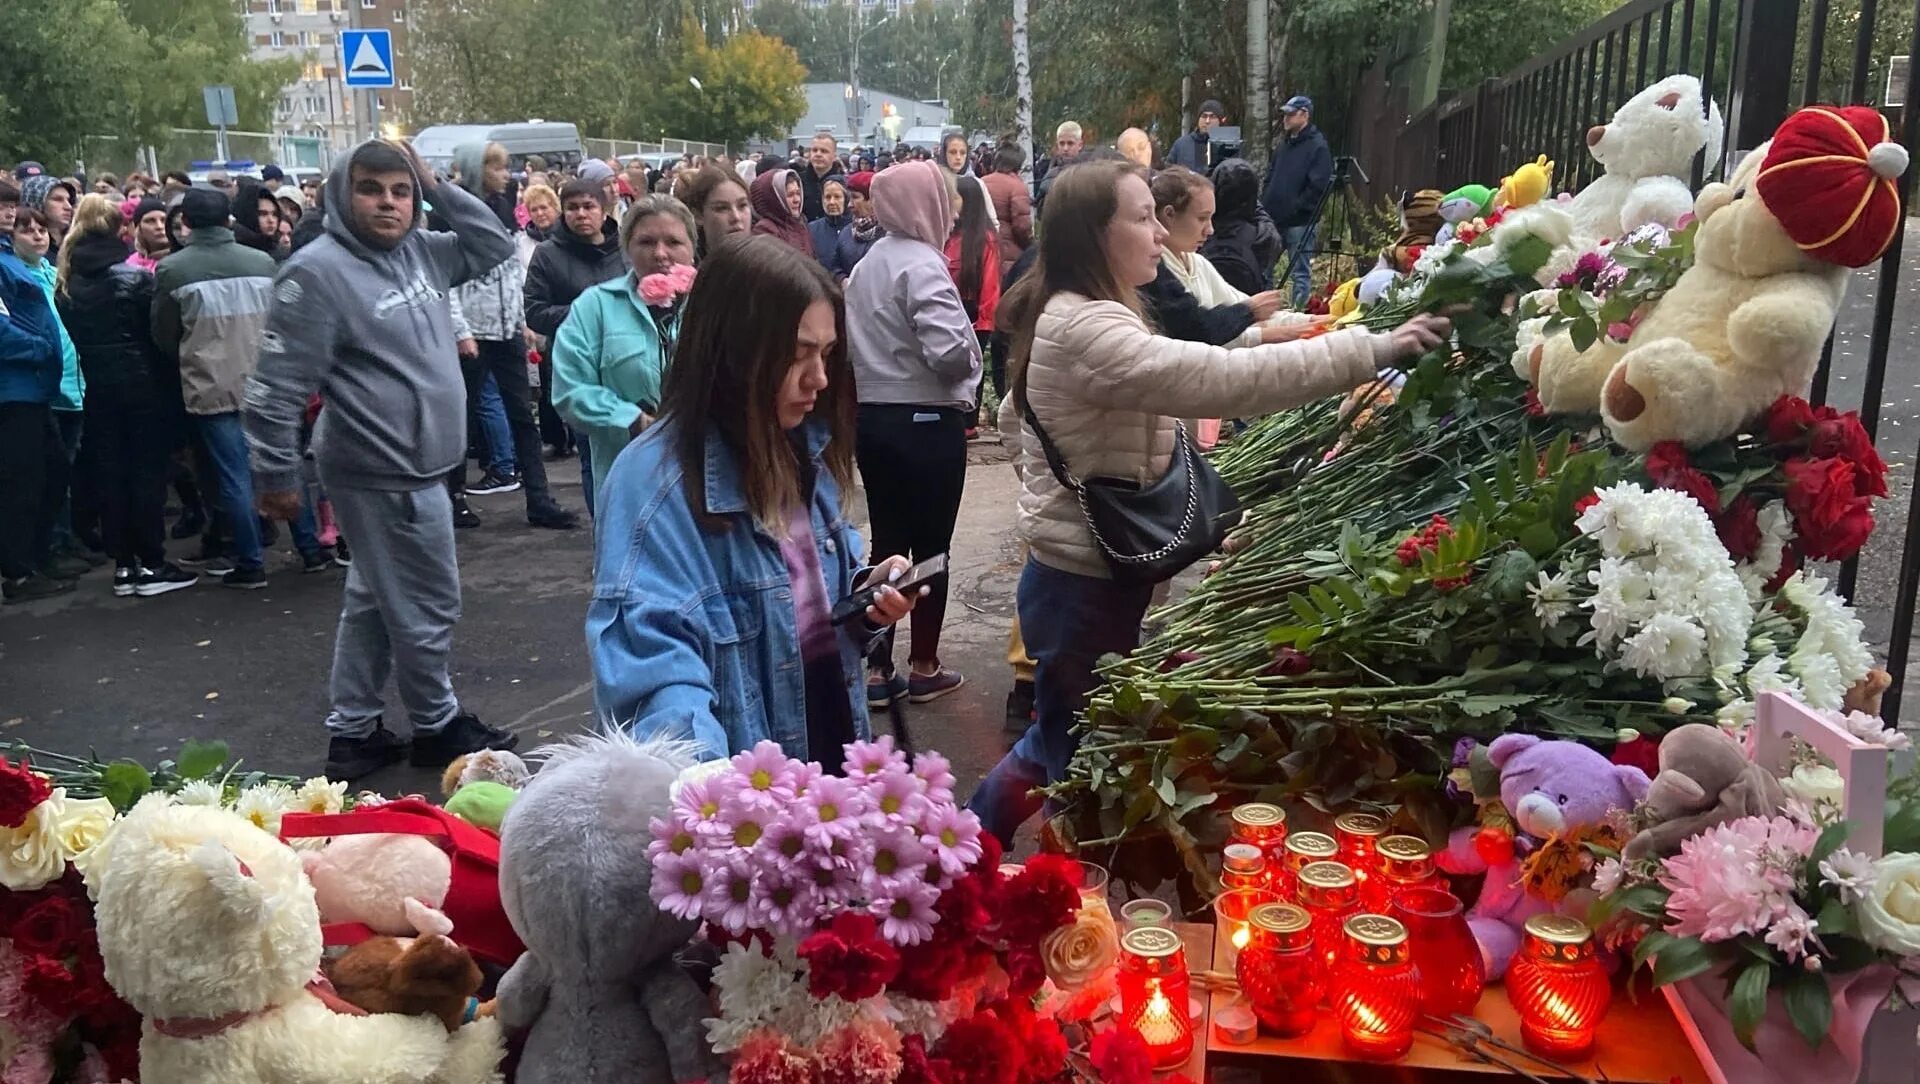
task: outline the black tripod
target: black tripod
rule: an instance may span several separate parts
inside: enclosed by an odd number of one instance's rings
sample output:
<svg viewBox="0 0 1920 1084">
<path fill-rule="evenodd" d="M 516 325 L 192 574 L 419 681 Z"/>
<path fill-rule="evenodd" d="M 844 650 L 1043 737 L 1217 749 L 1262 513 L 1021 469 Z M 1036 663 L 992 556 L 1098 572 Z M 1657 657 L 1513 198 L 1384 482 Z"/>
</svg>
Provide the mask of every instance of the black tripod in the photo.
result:
<svg viewBox="0 0 1920 1084">
<path fill-rule="evenodd" d="M 1298 246 L 1290 251 L 1287 269 L 1277 287 L 1291 283 L 1302 266 L 1310 267 L 1313 256 L 1325 254 L 1335 257 L 1329 268 L 1328 287 L 1361 274 L 1361 256 L 1358 212 L 1361 204 L 1352 183 L 1356 174 L 1362 184 L 1370 184 L 1370 179 L 1356 158 L 1349 156 L 1334 157 L 1330 184 L 1315 205 L 1309 221 L 1314 225 L 1313 244 Z M 1337 273 L 1342 257 L 1348 261 L 1352 273 L 1344 277 Z M 1330 201 L 1333 213 L 1331 220 L 1323 223 Z"/>
</svg>

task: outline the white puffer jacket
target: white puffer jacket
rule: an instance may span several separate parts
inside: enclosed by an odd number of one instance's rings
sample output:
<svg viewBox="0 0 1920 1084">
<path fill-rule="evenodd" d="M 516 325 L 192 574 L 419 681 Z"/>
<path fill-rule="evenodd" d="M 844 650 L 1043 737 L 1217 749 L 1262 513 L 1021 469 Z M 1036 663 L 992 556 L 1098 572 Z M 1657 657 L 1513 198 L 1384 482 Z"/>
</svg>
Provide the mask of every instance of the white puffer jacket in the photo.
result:
<svg viewBox="0 0 1920 1084">
<path fill-rule="evenodd" d="M 1147 485 L 1163 476 L 1173 455 L 1176 417 L 1252 415 L 1290 408 L 1347 391 L 1373 378 L 1392 353 L 1388 336 L 1353 327 L 1308 340 L 1230 349 L 1160 337 L 1124 305 L 1062 292 L 1049 299 L 1040 317 L 1026 375 L 1027 399 L 1076 478 L 1121 478 Z M 1104 579 L 1111 576 L 1074 495 L 1052 475 L 1038 439 L 1024 423 L 1019 426 L 1018 464 L 1023 482 L 1017 529 L 1037 560 L 1061 570 Z"/>
</svg>

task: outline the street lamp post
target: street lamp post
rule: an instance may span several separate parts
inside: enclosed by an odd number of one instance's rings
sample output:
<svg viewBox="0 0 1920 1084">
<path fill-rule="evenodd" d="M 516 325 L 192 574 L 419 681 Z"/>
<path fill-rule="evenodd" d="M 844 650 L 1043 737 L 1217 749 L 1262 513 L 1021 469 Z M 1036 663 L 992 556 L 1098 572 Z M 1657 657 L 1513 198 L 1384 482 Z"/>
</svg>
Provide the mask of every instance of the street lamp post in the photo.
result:
<svg viewBox="0 0 1920 1084">
<path fill-rule="evenodd" d="M 849 83 L 852 101 L 850 112 L 855 142 L 860 142 L 864 121 L 864 100 L 861 93 L 859 77 L 859 51 L 862 38 L 890 21 L 891 16 L 885 16 L 863 29 L 859 26 L 862 8 L 861 0 L 853 0 L 849 3 L 850 15 L 850 34 L 851 42 L 849 70 Z"/>
</svg>

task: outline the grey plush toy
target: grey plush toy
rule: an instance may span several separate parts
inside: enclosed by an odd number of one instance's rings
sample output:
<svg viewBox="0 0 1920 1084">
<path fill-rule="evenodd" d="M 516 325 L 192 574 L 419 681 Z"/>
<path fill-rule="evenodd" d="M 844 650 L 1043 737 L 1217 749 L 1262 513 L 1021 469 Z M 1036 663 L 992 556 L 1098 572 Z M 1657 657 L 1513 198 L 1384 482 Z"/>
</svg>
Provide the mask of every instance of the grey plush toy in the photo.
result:
<svg viewBox="0 0 1920 1084">
<path fill-rule="evenodd" d="M 669 787 L 691 760 L 685 746 L 664 742 L 638 742 L 622 734 L 586 736 L 542 752 L 546 763 L 521 792 L 506 818 L 501 835 L 500 886 L 503 909 L 527 948 L 498 986 L 497 1016 L 510 1029 L 530 1028 L 516 1078 L 519 1084 L 718 1084 L 726 1079 L 725 1063 L 707 1045 L 702 1019 L 710 1014 L 710 1004 L 695 983 L 679 970 L 672 955 L 696 933 L 697 924 L 661 912 L 650 899 L 649 821 L 670 811 Z"/>
</svg>

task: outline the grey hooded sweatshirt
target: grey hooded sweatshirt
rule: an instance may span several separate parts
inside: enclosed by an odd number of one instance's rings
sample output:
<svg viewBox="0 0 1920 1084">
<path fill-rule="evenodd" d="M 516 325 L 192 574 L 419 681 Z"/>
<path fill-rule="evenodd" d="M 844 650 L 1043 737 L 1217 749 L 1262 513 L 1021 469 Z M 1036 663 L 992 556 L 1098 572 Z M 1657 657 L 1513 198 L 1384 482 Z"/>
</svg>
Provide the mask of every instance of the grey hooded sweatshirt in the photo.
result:
<svg viewBox="0 0 1920 1084">
<path fill-rule="evenodd" d="M 459 463 L 466 446 L 466 394 L 448 302 L 451 288 L 484 275 L 514 254 L 512 239 L 483 201 L 447 182 L 426 195 L 454 232 L 428 231 L 417 199 L 413 227 L 397 247 L 384 251 L 363 243 L 352 231 L 350 160 L 358 148 L 337 158 L 325 188 L 326 232 L 280 266 L 259 362 L 247 386 L 244 414 L 257 492 L 296 490 L 300 483 L 300 428 L 309 399 L 317 390 L 324 401 L 312 443 L 322 477 L 330 485 L 383 490 L 414 490 L 432 484 Z"/>
</svg>

